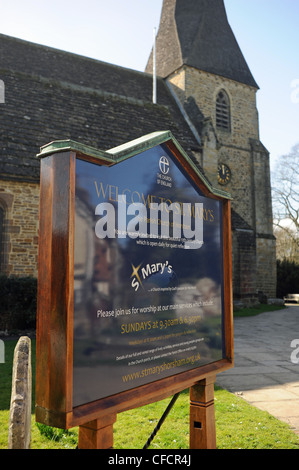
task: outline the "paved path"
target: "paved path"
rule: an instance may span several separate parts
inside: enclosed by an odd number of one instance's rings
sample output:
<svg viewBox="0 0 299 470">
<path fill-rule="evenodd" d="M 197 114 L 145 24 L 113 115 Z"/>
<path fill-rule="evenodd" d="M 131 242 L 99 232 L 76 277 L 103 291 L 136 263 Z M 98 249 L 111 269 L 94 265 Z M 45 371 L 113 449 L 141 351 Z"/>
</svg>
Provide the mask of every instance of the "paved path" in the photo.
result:
<svg viewBox="0 0 299 470">
<path fill-rule="evenodd" d="M 254 317 L 238 318 L 234 319 L 234 345 L 235 367 L 217 376 L 216 384 L 232 392 L 241 396 L 248 402 L 258 408 L 267 411 L 273 416 L 288 423 L 295 433 L 299 434 L 299 363 L 293 363 L 291 359 L 291 352 L 295 356 L 295 360 L 299 360 L 299 306 L 289 305 L 287 309 L 264 313 Z M 291 343 L 294 339 L 298 339 L 297 348 L 291 348 Z"/>
</svg>

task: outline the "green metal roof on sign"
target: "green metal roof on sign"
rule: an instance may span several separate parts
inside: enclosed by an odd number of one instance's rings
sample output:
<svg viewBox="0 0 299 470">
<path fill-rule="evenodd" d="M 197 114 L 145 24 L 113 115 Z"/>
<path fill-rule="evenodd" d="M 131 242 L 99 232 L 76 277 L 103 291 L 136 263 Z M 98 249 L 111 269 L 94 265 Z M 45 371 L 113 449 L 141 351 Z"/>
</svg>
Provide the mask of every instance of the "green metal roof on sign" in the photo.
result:
<svg viewBox="0 0 299 470">
<path fill-rule="evenodd" d="M 210 183 L 200 171 L 186 153 L 170 131 L 158 131 L 141 137 L 106 151 L 99 150 L 72 140 L 64 140 L 54 141 L 41 147 L 40 152 L 37 157 L 42 158 L 55 153 L 59 153 L 68 151 L 72 151 L 86 155 L 102 161 L 106 161 L 115 164 L 161 144 L 171 141 L 193 170 L 209 190 L 214 195 L 227 199 L 231 199 L 231 195 L 227 192 L 213 187 Z"/>
</svg>

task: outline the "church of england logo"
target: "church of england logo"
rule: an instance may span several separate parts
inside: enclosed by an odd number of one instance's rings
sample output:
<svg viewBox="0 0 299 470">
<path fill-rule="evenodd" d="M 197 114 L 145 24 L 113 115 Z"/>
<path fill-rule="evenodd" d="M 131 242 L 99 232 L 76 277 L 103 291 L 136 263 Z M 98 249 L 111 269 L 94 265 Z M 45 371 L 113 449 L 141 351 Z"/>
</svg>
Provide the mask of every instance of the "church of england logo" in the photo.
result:
<svg viewBox="0 0 299 470">
<path fill-rule="evenodd" d="M 170 175 L 169 177 L 170 168 L 170 164 L 169 159 L 165 156 L 164 155 L 160 157 L 159 162 L 159 168 L 160 172 L 157 172 L 157 184 L 163 186 L 170 188 L 172 187 L 172 179 Z"/>
<path fill-rule="evenodd" d="M 159 167 L 161 172 L 165 175 L 167 175 L 169 171 L 170 167 L 169 161 L 166 156 L 162 156 L 159 161 Z"/>
</svg>

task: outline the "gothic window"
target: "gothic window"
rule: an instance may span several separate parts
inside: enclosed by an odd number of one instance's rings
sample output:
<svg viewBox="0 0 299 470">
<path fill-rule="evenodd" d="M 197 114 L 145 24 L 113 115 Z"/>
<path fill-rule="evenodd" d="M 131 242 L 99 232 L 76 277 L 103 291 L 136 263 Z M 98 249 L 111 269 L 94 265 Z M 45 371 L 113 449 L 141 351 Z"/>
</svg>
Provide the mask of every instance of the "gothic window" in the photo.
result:
<svg viewBox="0 0 299 470">
<path fill-rule="evenodd" d="M 223 130 L 230 131 L 230 105 L 229 98 L 227 94 L 224 90 L 221 90 L 218 94 L 216 100 L 216 127 Z"/>
</svg>

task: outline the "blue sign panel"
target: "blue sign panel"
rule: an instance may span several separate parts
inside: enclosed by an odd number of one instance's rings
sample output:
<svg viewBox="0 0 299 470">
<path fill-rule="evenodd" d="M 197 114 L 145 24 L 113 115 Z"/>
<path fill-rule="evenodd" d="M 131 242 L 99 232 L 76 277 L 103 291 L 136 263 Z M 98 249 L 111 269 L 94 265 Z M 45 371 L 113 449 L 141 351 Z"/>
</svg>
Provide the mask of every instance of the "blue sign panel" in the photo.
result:
<svg viewBox="0 0 299 470">
<path fill-rule="evenodd" d="M 219 360 L 224 357 L 223 318 L 223 258 L 222 235 L 222 201 L 203 195 L 165 144 L 153 148 L 111 166 L 103 166 L 76 159 L 75 240 L 74 281 L 73 406 L 78 406 Z"/>
</svg>

